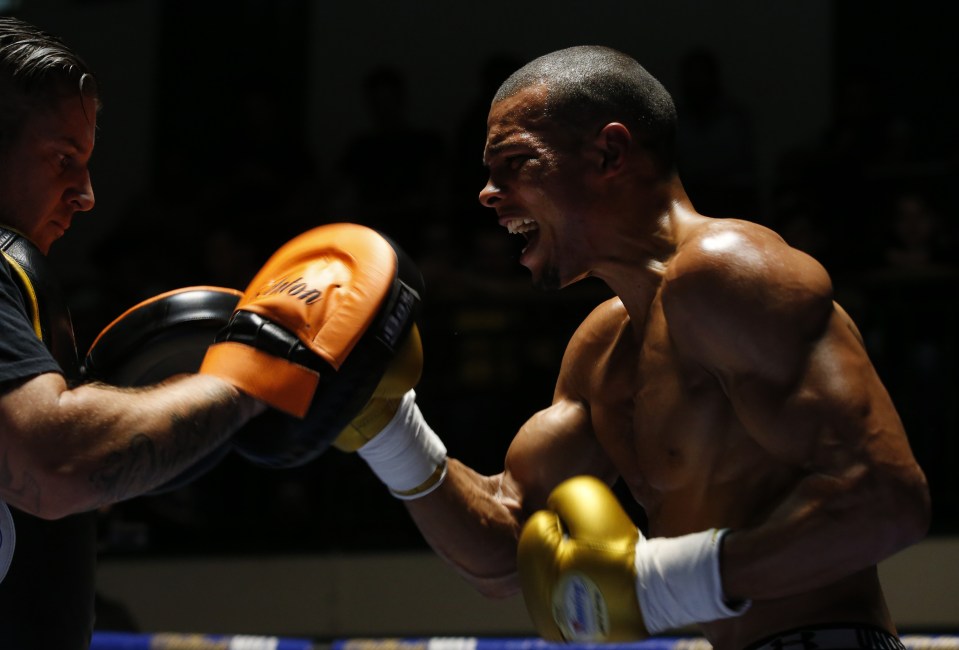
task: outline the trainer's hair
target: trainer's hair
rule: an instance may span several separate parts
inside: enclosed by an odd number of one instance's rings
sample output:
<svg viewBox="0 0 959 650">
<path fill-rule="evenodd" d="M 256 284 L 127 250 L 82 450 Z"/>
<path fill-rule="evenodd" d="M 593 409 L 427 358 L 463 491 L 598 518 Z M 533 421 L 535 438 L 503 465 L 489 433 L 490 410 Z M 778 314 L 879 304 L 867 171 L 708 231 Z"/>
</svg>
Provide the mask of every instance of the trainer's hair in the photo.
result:
<svg viewBox="0 0 959 650">
<path fill-rule="evenodd" d="M 546 109 L 547 117 L 557 123 L 588 133 L 597 127 L 616 120 L 638 132 L 642 142 L 667 171 L 675 168 L 676 109 L 671 95 L 660 82 L 635 60 L 622 52 L 603 46 L 576 46 L 549 53 L 533 60 L 512 74 L 500 87 L 493 99 L 494 104 L 530 87 L 542 84 L 547 90 Z"/>
<path fill-rule="evenodd" d="M 6 147 L 17 137 L 28 115 L 34 111 L 52 107 L 61 99 L 71 93 L 94 99 L 97 111 L 100 105 L 96 80 L 89 66 L 60 39 L 32 25 L 11 17 L 0 17 L 0 149 Z"/>
</svg>

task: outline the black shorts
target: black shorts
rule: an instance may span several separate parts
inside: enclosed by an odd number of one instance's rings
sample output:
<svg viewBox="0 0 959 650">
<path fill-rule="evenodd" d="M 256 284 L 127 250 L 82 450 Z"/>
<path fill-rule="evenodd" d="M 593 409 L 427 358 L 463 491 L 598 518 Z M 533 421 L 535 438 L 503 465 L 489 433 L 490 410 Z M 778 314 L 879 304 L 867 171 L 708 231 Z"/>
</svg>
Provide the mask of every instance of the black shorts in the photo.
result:
<svg viewBox="0 0 959 650">
<path fill-rule="evenodd" d="M 881 628 L 868 625 L 838 625 L 820 625 L 794 629 L 777 634 L 750 645 L 744 650 L 853 650 L 857 649 L 880 650 L 905 650 L 905 646 L 898 637 Z"/>
</svg>

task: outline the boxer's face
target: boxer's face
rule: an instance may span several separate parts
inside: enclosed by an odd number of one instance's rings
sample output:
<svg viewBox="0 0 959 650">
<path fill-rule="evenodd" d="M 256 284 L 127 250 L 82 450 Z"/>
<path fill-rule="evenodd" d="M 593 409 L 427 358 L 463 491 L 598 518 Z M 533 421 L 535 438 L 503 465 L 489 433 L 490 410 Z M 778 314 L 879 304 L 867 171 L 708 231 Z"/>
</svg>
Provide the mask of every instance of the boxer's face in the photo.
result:
<svg viewBox="0 0 959 650">
<path fill-rule="evenodd" d="M 0 222 L 21 232 L 46 255 L 54 241 L 63 235 L 70 226 L 74 213 L 89 210 L 95 205 L 88 167 L 95 141 L 96 107 L 93 99 L 70 94 L 47 110 L 32 113 L 16 139 L 0 152 Z"/>
<path fill-rule="evenodd" d="M 523 235 L 528 240 L 519 262 L 530 269 L 535 284 L 549 289 L 564 286 L 584 276 L 589 270 L 586 261 L 588 251 L 582 235 L 587 223 L 589 199 L 589 167 L 587 159 L 565 131 L 550 121 L 545 112 L 546 90 L 541 86 L 534 86 L 494 104 L 489 115 L 484 161 L 489 167 L 490 179 L 479 195 L 481 204 L 496 210 L 499 221 L 510 233 Z"/>
</svg>

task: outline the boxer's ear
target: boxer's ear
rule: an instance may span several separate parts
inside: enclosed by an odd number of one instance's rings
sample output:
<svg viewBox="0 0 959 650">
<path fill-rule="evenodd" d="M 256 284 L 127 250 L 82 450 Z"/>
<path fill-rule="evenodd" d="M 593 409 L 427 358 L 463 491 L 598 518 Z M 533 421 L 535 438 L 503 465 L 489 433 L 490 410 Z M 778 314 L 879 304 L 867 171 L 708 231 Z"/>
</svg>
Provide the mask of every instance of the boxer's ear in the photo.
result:
<svg viewBox="0 0 959 650">
<path fill-rule="evenodd" d="M 595 144 L 601 155 L 602 172 L 613 176 L 620 173 L 624 166 L 631 150 L 634 145 L 632 134 L 626 126 L 618 122 L 611 122 L 603 127 L 595 139 Z"/>
</svg>

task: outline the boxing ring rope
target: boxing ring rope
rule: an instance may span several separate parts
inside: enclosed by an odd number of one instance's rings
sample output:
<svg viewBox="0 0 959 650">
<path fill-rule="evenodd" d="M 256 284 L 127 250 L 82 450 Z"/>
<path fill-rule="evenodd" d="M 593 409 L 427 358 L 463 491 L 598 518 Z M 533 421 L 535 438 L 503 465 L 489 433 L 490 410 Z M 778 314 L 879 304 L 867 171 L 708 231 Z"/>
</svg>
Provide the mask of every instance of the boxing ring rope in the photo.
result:
<svg viewBox="0 0 959 650">
<path fill-rule="evenodd" d="M 265 636 L 192 634 L 165 633 L 139 634 L 120 632 L 98 631 L 93 634 L 89 650 L 323 650 L 324 645 L 303 639 L 287 639 Z M 329 648 L 329 643 L 324 646 Z"/>
<path fill-rule="evenodd" d="M 711 646 L 704 639 L 693 637 L 659 637 L 635 643 L 595 644 L 554 644 L 535 638 L 430 637 L 416 638 L 360 638 L 335 640 L 331 642 L 319 642 L 303 639 L 240 635 L 179 634 L 173 633 L 139 634 L 101 631 L 94 633 L 89 650 L 710 650 Z M 903 644 L 910 650 L 959 650 L 959 635 L 917 634 L 902 635 Z"/>
</svg>

